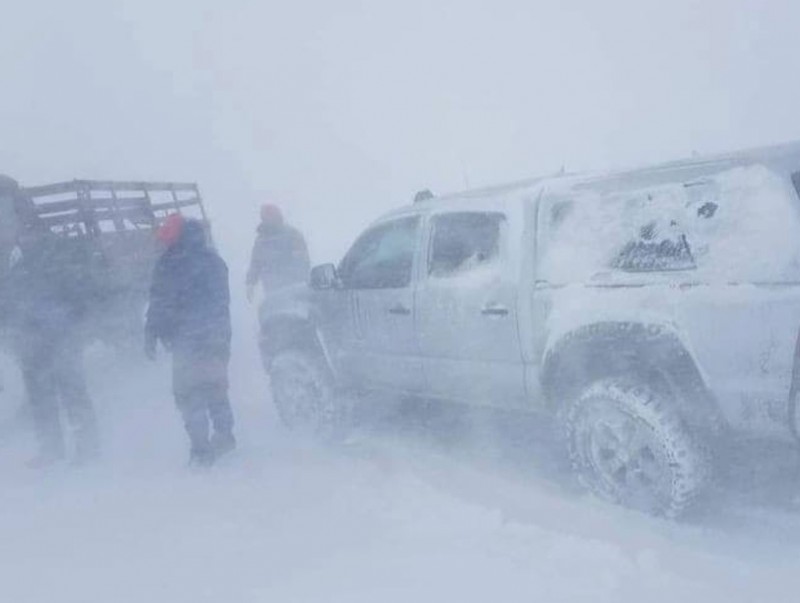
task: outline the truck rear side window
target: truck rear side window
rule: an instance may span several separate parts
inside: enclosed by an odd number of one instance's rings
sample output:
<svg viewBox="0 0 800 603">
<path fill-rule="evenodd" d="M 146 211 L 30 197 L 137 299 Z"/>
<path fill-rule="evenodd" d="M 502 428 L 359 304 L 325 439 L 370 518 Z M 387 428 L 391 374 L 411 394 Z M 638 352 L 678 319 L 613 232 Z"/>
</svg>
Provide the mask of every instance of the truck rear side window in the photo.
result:
<svg viewBox="0 0 800 603">
<path fill-rule="evenodd" d="M 436 216 L 432 219 L 432 235 L 428 266 L 428 272 L 431 277 L 438 278 L 454 277 L 491 264 L 498 258 L 500 251 L 501 227 L 504 222 L 503 214 L 496 213 L 471 212 L 461 212 Z"/>
<path fill-rule="evenodd" d="M 799 225 L 796 202 L 786 187 L 786 176 L 758 164 L 730 169 L 683 182 L 679 180 L 642 188 L 598 190 L 587 187 L 553 199 L 544 209 L 540 228 L 541 262 L 536 278 L 555 283 L 574 282 L 622 273 L 692 272 L 691 279 L 720 282 L 793 282 L 800 279 L 800 246 L 796 233 Z M 793 186 L 800 196 L 800 175 L 800 171 L 792 175 Z"/>
</svg>

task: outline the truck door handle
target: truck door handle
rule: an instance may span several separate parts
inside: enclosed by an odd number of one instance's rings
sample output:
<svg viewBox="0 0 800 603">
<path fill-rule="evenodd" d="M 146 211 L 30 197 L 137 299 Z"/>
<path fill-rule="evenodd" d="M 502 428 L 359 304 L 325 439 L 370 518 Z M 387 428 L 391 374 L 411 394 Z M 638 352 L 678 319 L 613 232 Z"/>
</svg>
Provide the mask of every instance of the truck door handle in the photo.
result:
<svg viewBox="0 0 800 603">
<path fill-rule="evenodd" d="M 481 310 L 481 314 L 485 316 L 508 316 L 509 312 L 508 308 L 501 306 L 486 306 Z"/>
<path fill-rule="evenodd" d="M 396 315 L 411 315 L 411 310 L 403 305 L 399 303 L 388 309 L 388 313 Z"/>
</svg>

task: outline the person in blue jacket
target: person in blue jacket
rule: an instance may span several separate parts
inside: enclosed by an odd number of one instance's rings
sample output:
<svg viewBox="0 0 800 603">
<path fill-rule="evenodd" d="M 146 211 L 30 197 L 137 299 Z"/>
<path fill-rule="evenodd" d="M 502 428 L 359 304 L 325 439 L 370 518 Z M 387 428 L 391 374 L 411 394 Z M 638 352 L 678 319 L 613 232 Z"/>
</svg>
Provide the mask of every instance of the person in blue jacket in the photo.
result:
<svg viewBox="0 0 800 603">
<path fill-rule="evenodd" d="M 158 340 L 172 354 L 173 392 L 190 441 L 190 463 L 202 466 L 211 465 L 220 456 L 234 449 L 237 444 L 233 433 L 234 419 L 228 396 L 228 369 L 231 341 L 230 300 L 228 270 L 224 261 L 208 243 L 206 230 L 201 222 L 174 214 L 167 219 L 156 234 L 165 248 L 154 269 L 145 330 L 145 351 L 148 358 L 155 359 Z"/>
</svg>

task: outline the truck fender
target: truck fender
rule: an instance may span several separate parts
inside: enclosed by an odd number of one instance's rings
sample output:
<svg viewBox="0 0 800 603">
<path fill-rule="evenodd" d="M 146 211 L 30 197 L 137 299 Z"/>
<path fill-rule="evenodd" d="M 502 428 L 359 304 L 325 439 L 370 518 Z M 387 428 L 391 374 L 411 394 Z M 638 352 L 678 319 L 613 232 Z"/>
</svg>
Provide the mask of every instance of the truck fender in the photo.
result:
<svg viewBox="0 0 800 603">
<path fill-rule="evenodd" d="M 552 411 L 559 412 L 558 408 L 595 380 L 612 376 L 635 376 L 659 387 L 667 387 L 674 395 L 682 416 L 692 426 L 717 432 L 725 428 L 725 423 L 716 401 L 706 385 L 693 356 L 674 329 L 667 325 L 620 321 L 611 321 L 584 325 L 562 335 L 545 352 L 541 374 L 542 389 Z"/>
<path fill-rule="evenodd" d="M 261 324 L 259 339 L 259 345 L 264 371 L 269 372 L 272 361 L 280 351 L 291 348 L 317 354 L 322 357 L 326 368 L 330 373 L 332 377 L 336 376 L 324 337 L 308 315 L 299 313 L 273 315 L 265 318 Z"/>
</svg>

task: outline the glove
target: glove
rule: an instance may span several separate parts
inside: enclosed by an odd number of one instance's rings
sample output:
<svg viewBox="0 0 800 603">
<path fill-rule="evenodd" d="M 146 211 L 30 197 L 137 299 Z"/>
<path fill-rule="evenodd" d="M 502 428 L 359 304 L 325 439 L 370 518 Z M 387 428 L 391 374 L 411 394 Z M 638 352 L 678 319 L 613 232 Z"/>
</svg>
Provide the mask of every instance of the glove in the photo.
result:
<svg viewBox="0 0 800 603">
<path fill-rule="evenodd" d="M 148 333 L 145 337 L 144 353 L 147 358 L 152 361 L 156 360 L 157 356 L 157 338 L 153 335 Z"/>
<path fill-rule="evenodd" d="M 248 303 L 253 303 L 255 295 L 255 284 L 253 283 L 248 283 L 246 286 L 246 296 Z"/>
</svg>

